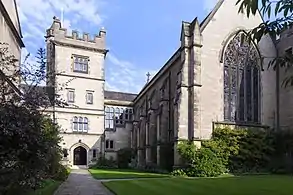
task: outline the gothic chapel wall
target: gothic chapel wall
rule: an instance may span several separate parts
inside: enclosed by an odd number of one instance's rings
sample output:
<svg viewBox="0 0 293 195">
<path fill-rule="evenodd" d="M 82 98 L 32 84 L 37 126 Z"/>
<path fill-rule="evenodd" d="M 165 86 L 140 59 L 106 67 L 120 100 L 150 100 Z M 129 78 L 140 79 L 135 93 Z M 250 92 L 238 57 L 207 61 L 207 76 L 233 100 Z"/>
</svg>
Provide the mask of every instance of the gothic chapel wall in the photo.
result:
<svg viewBox="0 0 293 195">
<path fill-rule="evenodd" d="M 211 137 L 213 122 L 236 122 L 225 117 L 224 116 L 225 109 L 224 102 L 224 80 L 225 52 L 230 41 L 239 30 L 245 30 L 250 29 L 258 25 L 262 22 L 262 17 L 258 14 L 254 17 L 248 19 L 245 14 L 238 14 L 238 9 L 235 5 L 235 0 L 227 0 L 223 1 L 219 1 L 217 5 L 210 15 L 212 15 L 211 20 L 208 22 L 204 21 L 201 25 L 202 39 L 201 60 L 201 81 L 202 87 L 200 92 L 201 118 L 201 139 L 207 139 Z M 267 70 L 268 58 L 264 58 L 264 71 L 260 71 L 260 91 L 259 96 L 260 103 L 259 122 L 263 125 L 269 125 L 273 126 L 275 123 L 276 100 L 275 89 L 276 85 L 275 78 L 275 72 L 272 70 Z M 276 49 L 270 37 L 264 37 L 258 45 L 258 49 L 261 56 L 276 56 Z"/>
</svg>

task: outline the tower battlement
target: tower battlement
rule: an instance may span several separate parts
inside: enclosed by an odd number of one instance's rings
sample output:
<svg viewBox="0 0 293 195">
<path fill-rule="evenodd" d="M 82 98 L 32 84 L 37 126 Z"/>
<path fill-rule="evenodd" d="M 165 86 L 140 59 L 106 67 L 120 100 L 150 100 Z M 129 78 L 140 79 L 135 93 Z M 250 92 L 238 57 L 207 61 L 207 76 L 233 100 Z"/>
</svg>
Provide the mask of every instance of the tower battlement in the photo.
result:
<svg viewBox="0 0 293 195">
<path fill-rule="evenodd" d="M 80 47 L 78 46 L 83 47 L 89 49 L 101 50 L 102 51 L 107 52 L 106 47 L 105 39 L 106 37 L 106 32 L 104 28 L 101 29 L 97 35 L 95 35 L 92 39 L 89 33 L 85 33 L 84 32 L 82 36 L 79 36 L 79 32 L 75 30 L 73 30 L 71 34 L 68 34 L 67 30 L 66 28 L 62 28 L 61 23 L 61 22 L 58 18 L 54 16 L 53 18 L 53 22 L 50 28 L 46 30 L 46 35 L 45 37 L 47 41 L 50 40 L 54 40 L 55 43 L 66 44 L 67 46 Z"/>
</svg>

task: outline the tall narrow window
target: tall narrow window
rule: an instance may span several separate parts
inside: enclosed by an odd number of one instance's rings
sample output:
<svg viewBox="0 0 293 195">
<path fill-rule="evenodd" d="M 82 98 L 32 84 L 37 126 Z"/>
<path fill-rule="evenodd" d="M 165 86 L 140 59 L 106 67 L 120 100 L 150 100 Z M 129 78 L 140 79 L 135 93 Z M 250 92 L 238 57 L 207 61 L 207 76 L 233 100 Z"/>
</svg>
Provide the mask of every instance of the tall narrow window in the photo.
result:
<svg viewBox="0 0 293 195">
<path fill-rule="evenodd" d="M 93 92 L 87 92 L 86 97 L 86 103 L 89 104 L 93 104 Z"/>
<path fill-rule="evenodd" d="M 256 48 L 253 43 L 249 43 L 245 38 L 242 42 L 243 33 L 238 33 L 228 44 L 225 50 L 224 57 L 224 117 L 225 121 L 238 122 L 253 122 L 260 123 L 260 68 L 258 63 L 260 58 L 259 54 Z"/>
<path fill-rule="evenodd" d="M 114 108 L 112 107 L 105 107 L 105 129 L 114 129 Z"/>
<path fill-rule="evenodd" d="M 114 141 L 112 140 L 106 140 L 105 147 L 107 149 L 114 149 Z"/>
<path fill-rule="evenodd" d="M 79 131 L 83 131 L 83 118 L 81 117 L 79 117 L 78 125 L 78 129 Z"/>
<path fill-rule="evenodd" d="M 88 130 L 88 119 L 86 116 L 84 119 L 84 125 L 83 123 L 84 127 L 83 125 L 83 131 L 87 132 Z"/>
<path fill-rule="evenodd" d="M 69 90 L 68 91 L 67 98 L 67 102 L 70 103 L 74 103 L 75 99 L 75 91 L 71 89 Z"/>
<path fill-rule="evenodd" d="M 96 149 L 93 149 L 93 158 L 96 158 Z"/>
<path fill-rule="evenodd" d="M 74 131 L 78 131 L 78 119 L 79 118 L 75 117 L 73 119 L 73 129 Z"/>
</svg>

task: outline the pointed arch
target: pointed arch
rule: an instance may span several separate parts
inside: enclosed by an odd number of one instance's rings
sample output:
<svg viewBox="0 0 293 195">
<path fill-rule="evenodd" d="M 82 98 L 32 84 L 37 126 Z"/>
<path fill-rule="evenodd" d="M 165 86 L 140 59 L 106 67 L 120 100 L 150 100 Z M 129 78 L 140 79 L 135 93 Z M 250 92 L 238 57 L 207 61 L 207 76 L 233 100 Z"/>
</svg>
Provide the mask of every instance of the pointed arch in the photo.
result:
<svg viewBox="0 0 293 195">
<path fill-rule="evenodd" d="M 238 36 L 238 35 L 242 33 L 247 36 L 247 31 L 246 29 L 242 27 L 239 27 L 233 30 L 228 34 L 224 40 L 221 45 L 222 45 L 222 47 L 219 53 L 220 54 L 219 57 L 220 62 L 223 63 L 224 61 L 224 57 L 225 51 L 227 47 L 229 42 L 234 38 Z M 256 44 L 254 43 L 256 42 L 251 42 L 251 43 L 256 50 L 259 56 L 260 58 L 261 56 L 261 54 Z"/>
<path fill-rule="evenodd" d="M 257 47 L 254 43 L 249 42 L 245 39 L 246 35 L 246 31 L 239 31 L 229 40 L 228 40 L 223 50 L 223 72 L 224 108 L 224 120 L 231 122 L 247 122 L 260 123 L 260 107 L 261 103 L 260 96 L 260 92 L 261 76 L 260 78 L 261 65 L 260 54 Z"/>
</svg>

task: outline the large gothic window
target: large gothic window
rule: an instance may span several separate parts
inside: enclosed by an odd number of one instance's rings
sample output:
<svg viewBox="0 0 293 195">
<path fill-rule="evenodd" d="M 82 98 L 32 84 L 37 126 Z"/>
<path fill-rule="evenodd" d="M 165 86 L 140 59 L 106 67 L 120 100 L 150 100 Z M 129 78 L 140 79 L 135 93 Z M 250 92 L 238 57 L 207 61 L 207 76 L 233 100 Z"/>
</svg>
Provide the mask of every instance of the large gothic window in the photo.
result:
<svg viewBox="0 0 293 195">
<path fill-rule="evenodd" d="M 227 44 L 224 54 L 224 120 L 234 122 L 249 122 L 260 123 L 260 65 L 259 67 L 260 58 L 259 54 L 257 50 L 253 44 L 249 44 L 248 41 L 243 41 L 241 33 L 239 33 Z"/>
</svg>

